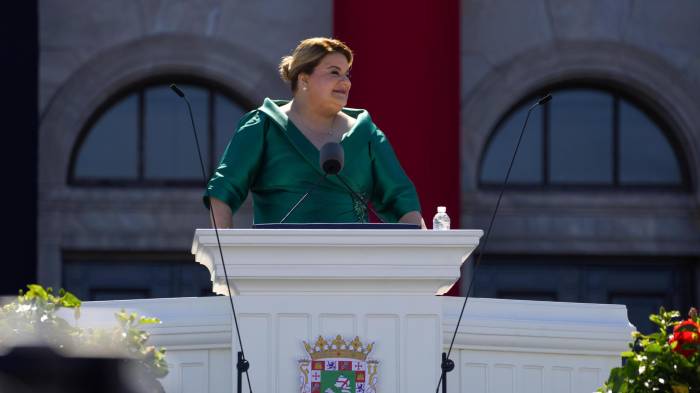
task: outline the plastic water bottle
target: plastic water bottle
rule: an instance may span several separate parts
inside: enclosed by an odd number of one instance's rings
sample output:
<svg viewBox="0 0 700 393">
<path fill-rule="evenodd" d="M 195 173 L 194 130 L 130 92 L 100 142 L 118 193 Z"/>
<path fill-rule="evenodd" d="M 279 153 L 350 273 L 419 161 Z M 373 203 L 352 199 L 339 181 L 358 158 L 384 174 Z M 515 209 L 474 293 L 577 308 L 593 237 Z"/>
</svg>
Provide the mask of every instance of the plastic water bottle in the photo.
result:
<svg viewBox="0 0 700 393">
<path fill-rule="evenodd" d="M 446 206 L 437 206 L 437 213 L 433 219 L 433 225 L 432 230 L 450 230 L 450 219 L 446 212 Z"/>
</svg>

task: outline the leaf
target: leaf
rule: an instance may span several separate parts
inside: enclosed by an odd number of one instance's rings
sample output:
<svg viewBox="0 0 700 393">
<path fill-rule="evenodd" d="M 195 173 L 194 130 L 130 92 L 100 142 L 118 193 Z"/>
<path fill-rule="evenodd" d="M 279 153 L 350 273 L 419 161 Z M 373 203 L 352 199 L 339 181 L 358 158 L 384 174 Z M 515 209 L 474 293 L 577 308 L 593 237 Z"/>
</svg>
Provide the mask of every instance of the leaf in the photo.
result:
<svg viewBox="0 0 700 393">
<path fill-rule="evenodd" d="M 69 292 L 67 292 L 62 296 L 61 301 L 61 305 L 65 307 L 71 308 L 76 307 L 80 307 L 81 303 L 81 302 L 76 296 Z"/>
<path fill-rule="evenodd" d="M 125 322 L 129 319 L 127 314 L 126 313 L 123 309 L 116 313 L 115 314 L 116 318 L 121 322 Z"/>
<path fill-rule="evenodd" d="M 49 291 L 48 293 L 47 300 L 49 304 L 55 305 L 58 304 L 60 308 L 60 298 L 58 298 L 50 293 Z"/>
<path fill-rule="evenodd" d="M 43 287 L 37 284 L 29 284 L 28 287 L 29 288 L 31 293 L 35 296 L 39 297 L 44 300 L 47 300 L 48 296 L 47 292 L 45 291 Z"/>
<path fill-rule="evenodd" d="M 161 322 L 158 318 L 152 317 L 145 317 L 141 316 L 139 322 L 141 324 L 160 324 Z"/>
<path fill-rule="evenodd" d="M 662 351 L 662 346 L 655 342 L 654 343 L 650 343 L 645 349 L 646 352 L 649 353 L 661 353 Z"/>
<path fill-rule="evenodd" d="M 679 332 L 688 331 L 695 332 L 697 328 L 694 326 L 689 324 L 685 324 L 677 328 L 678 333 Z"/>
</svg>

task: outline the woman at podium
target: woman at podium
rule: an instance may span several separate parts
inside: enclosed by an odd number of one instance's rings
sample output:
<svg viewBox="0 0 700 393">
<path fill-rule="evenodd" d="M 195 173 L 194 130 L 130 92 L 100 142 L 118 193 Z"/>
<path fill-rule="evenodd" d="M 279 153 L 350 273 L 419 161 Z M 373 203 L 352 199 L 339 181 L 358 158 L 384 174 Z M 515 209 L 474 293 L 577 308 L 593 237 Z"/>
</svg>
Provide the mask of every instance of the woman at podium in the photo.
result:
<svg viewBox="0 0 700 393">
<path fill-rule="evenodd" d="M 350 48 L 338 40 L 326 38 L 312 38 L 301 41 L 291 55 L 283 58 L 279 67 L 281 78 L 291 86 L 292 97 L 290 101 L 265 99 L 261 106 L 243 116 L 218 165 L 208 184 L 204 199 L 214 210 L 214 215 L 218 228 L 232 228 L 232 215 L 244 201 L 249 191 L 253 193 L 254 223 L 278 223 L 304 194 L 312 190 L 308 197 L 289 215 L 285 222 L 294 223 L 337 223 L 368 222 L 368 214 L 364 203 L 356 197 L 334 175 L 321 179 L 324 173 L 319 164 L 319 150 L 325 143 L 340 143 L 344 150 L 344 167 L 338 174 L 361 198 L 371 201 L 373 208 L 383 221 L 417 224 L 425 228 L 415 187 L 405 173 L 384 133 L 373 123 L 368 111 L 346 107 L 351 85 L 349 72 L 354 57 Z"/>
</svg>

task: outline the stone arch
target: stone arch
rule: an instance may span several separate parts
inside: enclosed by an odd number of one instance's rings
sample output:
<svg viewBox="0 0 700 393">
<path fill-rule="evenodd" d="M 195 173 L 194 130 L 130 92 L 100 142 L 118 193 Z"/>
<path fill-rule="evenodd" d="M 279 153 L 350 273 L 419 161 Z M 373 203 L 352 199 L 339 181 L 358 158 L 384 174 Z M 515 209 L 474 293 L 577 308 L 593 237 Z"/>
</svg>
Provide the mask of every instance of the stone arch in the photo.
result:
<svg viewBox="0 0 700 393">
<path fill-rule="evenodd" d="M 700 201 L 697 187 L 700 167 L 700 132 L 695 125 L 700 124 L 700 115 L 691 105 L 699 99 L 692 92 L 687 91 L 681 75 L 670 65 L 653 54 L 622 44 L 600 43 L 557 43 L 537 48 L 513 58 L 507 62 L 492 69 L 477 85 L 473 91 L 462 104 L 460 153 L 462 161 L 462 190 L 472 192 L 477 190 L 478 174 L 478 165 L 492 131 L 503 115 L 523 98 L 547 86 L 554 85 L 570 80 L 586 80 L 609 81 L 627 93 L 635 96 L 642 104 L 655 110 L 657 115 L 669 126 L 682 147 L 682 153 L 688 166 L 690 180 L 696 199 Z"/>
<path fill-rule="evenodd" d="M 254 54 L 225 42 L 208 38 L 185 35 L 161 35 L 121 45 L 108 50 L 89 61 L 71 76 L 52 98 L 41 117 L 39 135 L 39 168 L 40 189 L 60 187 L 67 177 L 68 163 L 72 149 L 84 125 L 97 109 L 113 95 L 127 86 L 163 74 L 194 74 L 225 86 L 251 102 L 260 102 L 263 97 L 260 92 L 273 90 L 276 86 L 271 83 L 268 70 L 274 69 L 274 65 L 265 64 Z"/>
<path fill-rule="evenodd" d="M 249 102 L 259 103 L 266 94 L 285 94 L 284 85 L 275 76 L 276 65 L 264 60 L 264 56 L 222 40 L 186 34 L 162 34 L 129 42 L 106 49 L 85 63 L 67 79 L 50 99 L 40 119 L 39 138 L 39 197 L 38 280 L 46 285 L 59 286 L 61 277 L 62 250 L 79 249 L 135 249 L 172 250 L 190 242 L 192 223 L 205 227 L 208 222 L 201 203 L 197 204 L 200 190 L 135 190 L 113 189 L 79 190 L 67 184 L 71 153 L 86 123 L 101 106 L 126 87 L 164 74 L 179 75 L 194 75 L 225 87 Z"/>
</svg>

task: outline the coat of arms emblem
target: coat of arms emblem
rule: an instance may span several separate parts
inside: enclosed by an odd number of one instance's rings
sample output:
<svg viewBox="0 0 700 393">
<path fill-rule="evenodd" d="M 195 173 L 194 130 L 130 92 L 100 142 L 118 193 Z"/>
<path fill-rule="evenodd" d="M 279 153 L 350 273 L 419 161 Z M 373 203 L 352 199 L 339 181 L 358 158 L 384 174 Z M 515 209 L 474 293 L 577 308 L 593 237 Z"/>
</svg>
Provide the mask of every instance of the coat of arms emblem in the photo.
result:
<svg viewBox="0 0 700 393">
<path fill-rule="evenodd" d="M 351 341 L 346 341 L 339 335 L 331 342 L 321 336 L 312 344 L 304 342 L 305 348 L 310 358 L 299 360 L 300 380 L 301 384 L 300 393 L 376 393 L 378 361 L 367 358 L 373 347 L 373 343 L 364 345 L 357 336 Z"/>
</svg>

